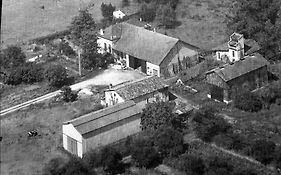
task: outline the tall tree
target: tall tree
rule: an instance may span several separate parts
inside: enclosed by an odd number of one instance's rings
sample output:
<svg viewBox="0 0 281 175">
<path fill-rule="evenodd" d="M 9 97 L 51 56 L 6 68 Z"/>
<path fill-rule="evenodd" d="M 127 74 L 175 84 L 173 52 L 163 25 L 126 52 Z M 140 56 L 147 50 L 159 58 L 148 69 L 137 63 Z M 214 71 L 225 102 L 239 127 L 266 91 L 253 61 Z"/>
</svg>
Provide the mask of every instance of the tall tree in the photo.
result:
<svg viewBox="0 0 281 175">
<path fill-rule="evenodd" d="M 3 50 L 0 58 L 1 66 L 3 66 L 3 68 L 8 68 L 6 69 L 13 68 L 17 67 L 25 63 L 25 59 L 26 57 L 21 48 L 18 46 L 10 45 L 12 46 L 9 46 L 5 49 Z"/>
<path fill-rule="evenodd" d="M 156 17 L 156 19 L 159 21 L 160 25 L 164 26 L 165 28 L 169 28 L 173 27 L 174 23 L 176 19 L 176 14 L 173 8 L 169 5 L 164 5 L 160 6 L 157 10 Z"/>
<path fill-rule="evenodd" d="M 69 25 L 70 32 L 71 30 L 71 35 L 76 44 L 80 45 L 84 38 L 83 38 L 82 34 L 83 34 L 87 31 L 95 31 L 96 27 L 96 24 L 92 16 L 88 11 L 87 9 L 85 10 L 83 10 L 79 11 L 79 15 L 74 17 L 72 20 L 70 27 Z"/>
<path fill-rule="evenodd" d="M 228 24 L 229 31 L 232 32 L 236 31 L 243 34 L 247 38 L 251 38 L 257 40 L 261 47 L 261 53 L 265 55 L 267 59 L 276 60 L 281 60 L 281 26 L 280 28 L 281 20 L 281 0 L 237 0 L 234 4 L 232 9 L 229 11 L 233 12 L 233 16 L 230 20 Z"/>
<path fill-rule="evenodd" d="M 112 21 L 113 15 L 114 10 L 115 12 L 116 7 L 114 6 L 110 3 L 111 4 L 106 4 L 102 3 L 101 6 L 102 16 L 106 19 L 110 21 Z"/>
</svg>

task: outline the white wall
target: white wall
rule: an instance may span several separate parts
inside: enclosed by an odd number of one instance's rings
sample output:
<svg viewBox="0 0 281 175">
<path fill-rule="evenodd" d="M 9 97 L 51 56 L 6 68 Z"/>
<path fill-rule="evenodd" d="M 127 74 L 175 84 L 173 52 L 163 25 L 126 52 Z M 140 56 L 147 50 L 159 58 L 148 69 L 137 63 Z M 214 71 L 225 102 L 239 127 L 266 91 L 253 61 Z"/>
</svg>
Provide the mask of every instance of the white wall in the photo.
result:
<svg viewBox="0 0 281 175">
<path fill-rule="evenodd" d="M 111 106 L 117 103 L 125 102 L 124 101 L 124 99 L 118 94 L 114 91 L 112 91 L 108 90 L 110 91 L 105 91 L 105 101 L 108 106 Z"/>
<path fill-rule="evenodd" d="M 153 70 L 156 70 L 157 72 L 158 73 L 154 75 L 158 75 L 156 76 L 160 77 L 160 67 L 157 65 L 147 62 L 146 61 L 147 75 L 153 75 Z"/>
<path fill-rule="evenodd" d="M 229 51 L 217 51 L 216 54 L 216 59 L 222 61 L 221 59 L 223 55 L 227 55 L 229 59 Z"/>
<path fill-rule="evenodd" d="M 118 10 L 113 12 L 113 17 L 119 19 L 121 19 L 126 16 L 122 11 Z"/>
<path fill-rule="evenodd" d="M 104 53 L 105 51 L 104 44 L 108 45 L 107 46 L 107 52 L 111 53 L 109 50 L 109 45 L 110 45 L 112 49 L 113 44 L 111 40 L 108 40 L 104 38 L 100 37 L 98 37 L 97 42 L 98 46 L 100 47 L 98 51 L 100 53 Z"/>
<path fill-rule="evenodd" d="M 63 146 L 66 151 L 68 147 L 67 142 L 67 136 L 72 138 L 76 140 L 77 142 L 77 150 L 78 148 L 77 152 L 79 157 L 82 157 L 83 152 L 82 147 L 82 135 L 76 130 L 72 124 L 69 124 L 65 125 L 65 123 L 62 127 L 63 137 Z"/>
</svg>

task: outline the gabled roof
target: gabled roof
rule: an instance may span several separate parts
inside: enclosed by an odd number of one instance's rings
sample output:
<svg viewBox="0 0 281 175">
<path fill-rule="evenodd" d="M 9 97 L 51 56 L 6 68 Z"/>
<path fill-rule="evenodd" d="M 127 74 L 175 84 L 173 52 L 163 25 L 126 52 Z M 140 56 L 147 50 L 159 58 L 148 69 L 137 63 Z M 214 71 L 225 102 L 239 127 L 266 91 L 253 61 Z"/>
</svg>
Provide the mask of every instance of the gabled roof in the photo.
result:
<svg viewBox="0 0 281 175">
<path fill-rule="evenodd" d="M 207 72 L 207 74 L 215 73 L 220 77 L 226 82 L 227 82 L 238 77 L 250 72 L 256 70 L 260 68 L 268 65 L 269 63 L 263 56 L 257 53 L 250 56 L 247 56 L 242 60 L 237 61 L 232 64 L 226 64 L 222 67 L 218 68 L 216 68 Z"/>
<path fill-rule="evenodd" d="M 139 13 L 140 7 L 141 6 L 136 5 L 134 6 L 128 6 L 121 8 L 123 9 L 118 9 L 125 14 L 127 16 L 133 15 Z"/>
<path fill-rule="evenodd" d="M 114 123 L 130 117 L 140 113 L 143 112 L 141 111 L 143 110 L 136 106 L 136 104 L 132 101 L 128 101 L 121 103 L 102 109 L 82 116 L 64 123 L 65 124 L 72 124 L 78 131 L 81 135 L 83 135 L 101 128 Z"/>
<path fill-rule="evenodd" d="M 140 59 L 145 60 L 156 65 L 160 65 L 160 64 L 164 59 L 170 51 L 176 44 L 179 40 L 179 39 L 174 38 L 155 32 L 123 22 L 122 24 L 121 22 L 122 28 L 122 33 L 121 37 L 115 44 L 113 48 L 118 51 L 126 53 L 132 56 Z"/>
<path fill-rule="evenodd" d="M 163 79 L 159 77 L 155 76 L 149 76 L 137 80 L 128 82 L 118 85 L 117 85 L 110 89 L 110 90 L 114 90 L 116 92 L 125 100 L 131 100 L 144 95 L 149 94 L 151 93 L 165 88 L 169 86 L 167 85 L 166 85 Z"/>
</svg>

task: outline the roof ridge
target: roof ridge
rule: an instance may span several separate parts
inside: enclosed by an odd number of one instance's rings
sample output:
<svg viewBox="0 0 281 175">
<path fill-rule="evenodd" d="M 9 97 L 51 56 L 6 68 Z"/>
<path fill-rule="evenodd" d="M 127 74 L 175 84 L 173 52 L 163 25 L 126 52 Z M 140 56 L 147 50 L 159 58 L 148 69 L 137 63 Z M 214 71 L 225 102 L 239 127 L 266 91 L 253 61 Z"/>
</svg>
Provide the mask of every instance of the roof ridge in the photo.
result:
<svg viewBox="0 0 281 175">
<path fill-rule="evenodd" d="M 116 90 L 125 86 L 128 85 L 142 81 L 153 77 L 158 77 L 154 75 L 151 76 L 147 76 L 140 78 L 136 80 L 128 81 L 123 84 L 121 83 L 122 84 L 117 84 L 116 86 L 111 89 Z"/>
<path fill-rule="evenodd" d="M 100 113 L 107 110 L 116 108 L 117 106 L 121 106 L 125 104 L 129 104 L 128 106 L 124 106 L 124 107 L 106 114 L 104 114 L 96 118 L 82 122 L 77 125 L 74 126 L 78 126 L 91 121 L 99 119 L 107 115 L 109 115 L 113 113 L 115 113 L 122 110 L 136 105 L 134 102 L 135 101 L 130 100 L 129 101 L 125 101 L 125 102 L 118 103 L 115 105 L 110 106 L 99 110 L 88 113 L 81 116 L 77 118 L 70 120 L 66 122 L 63 123 L 66 124 L 72 123 L 78 120 L 80 120 L 84 118 L 91 116 L 89 115 L 93 115 L 99 113 Z"/>
</svg>

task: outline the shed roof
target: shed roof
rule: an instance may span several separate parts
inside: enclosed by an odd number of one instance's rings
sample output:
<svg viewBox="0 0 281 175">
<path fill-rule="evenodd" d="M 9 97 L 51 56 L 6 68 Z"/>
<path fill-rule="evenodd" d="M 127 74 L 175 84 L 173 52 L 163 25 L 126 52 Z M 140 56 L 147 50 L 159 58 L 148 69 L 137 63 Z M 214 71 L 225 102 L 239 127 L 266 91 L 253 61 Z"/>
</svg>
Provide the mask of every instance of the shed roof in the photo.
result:
<svg viewBox="0 0 281 175">
<path fill-rule="evenodd" d="M 244 57 L 244 59 L 242 60 L 237 61 L 232 64 L 226 64 L 222 67 L 218 68 L 216 68 L 207 72 L 207 74 L 214 73 L 215 73 L 220 77 L 226 82 L 236 78 L 252 71 L 256 70 L 269 64 L 269 62 L 261 55 L 257 53 L 253 54 L 254 55 Z"/>
<path fill-rule="evenodd" d="M 134 57 L 147 61 L 156 65 L 160 65 L 160 64 L 170 51 L 176 44 L 176 43 L 180 40 L 175 38 L 164 35 L 159 33 L 144 29 L 143 27 L 138 27 L 134 25 L 123 22 L 122 24 L 121 22 L 122 28 L 122 34 L 120 39 L 115 43 L 114 48 L 115 50 L 126 53 Z"/>
<path fill-rule="evenodd" d="M 162 78 L 155 76 L 149 76 L 137 80 L 128 82 L 114 86 L 111 90 L 115 90 L 124 100 L 131 100 L 144 95 L 149 94 L 151 93 L 165 88 L 169 86 L 166 84 Z"/>
<path fill-rule="evenodd" d="M 137 106 L 133 101 L 128 101 L 121 103 L 102 109 L 82 116 L 64 123 L 65 124 L 72 124 L 82 135 L 96 130 L 124 119 L 131 117 L 142 112 L 142 109 L 138 107 Z"/>
</svg>

